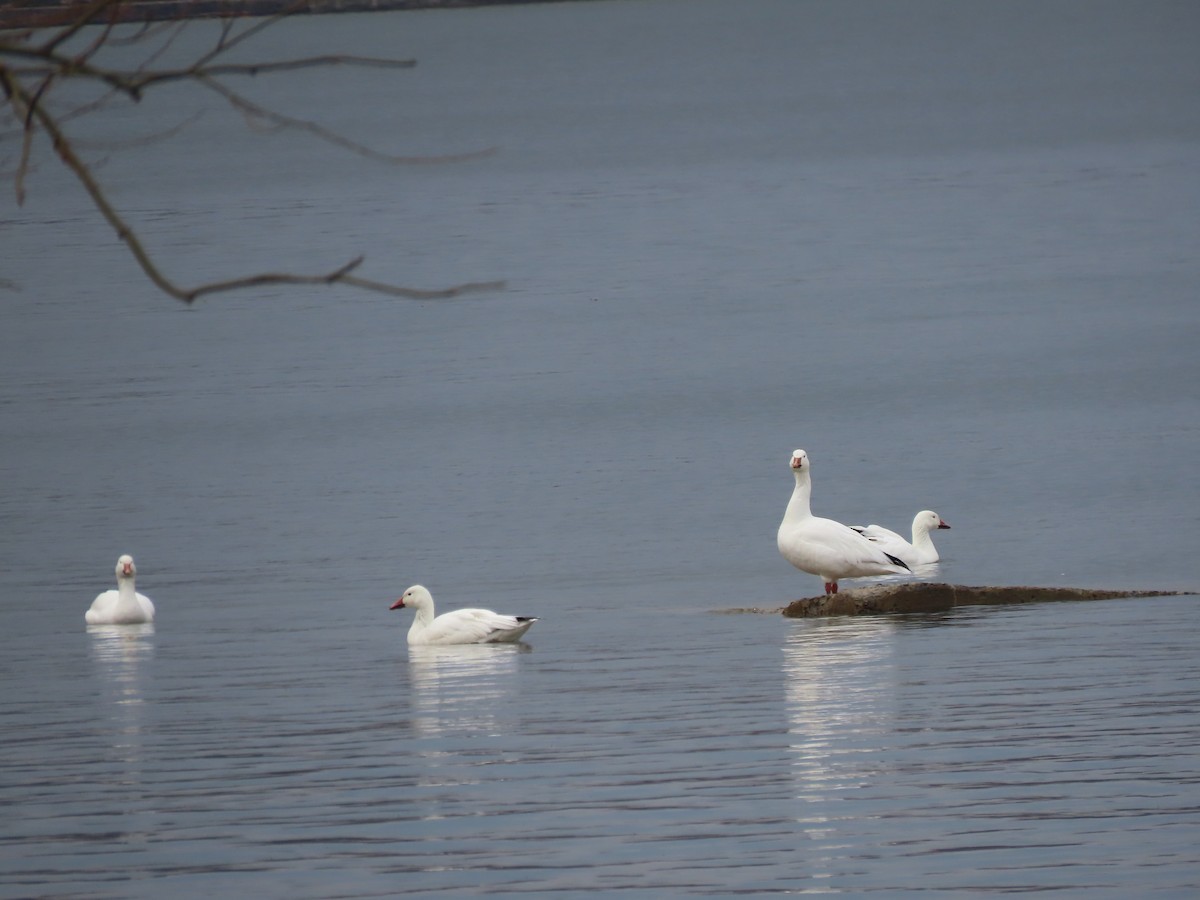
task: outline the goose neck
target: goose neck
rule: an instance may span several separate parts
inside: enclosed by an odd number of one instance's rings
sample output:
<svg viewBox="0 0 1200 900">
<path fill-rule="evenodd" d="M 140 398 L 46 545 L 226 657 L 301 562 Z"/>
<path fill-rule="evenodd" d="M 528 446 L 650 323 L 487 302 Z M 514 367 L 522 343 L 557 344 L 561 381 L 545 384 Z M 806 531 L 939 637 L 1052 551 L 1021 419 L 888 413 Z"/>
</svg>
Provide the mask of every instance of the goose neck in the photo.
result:
<svg viewBox="0 0 1200 900">
<path fill-rule="evenodd" d="M 140 607 L 137 601 L 136 596 L 135 583 L 133 578 L 120 578 L 118 581 L 118 599 L 117 608 L 120 614 L 126 614 L 139 611 Z"/>
<path fill-rule="evenodd" d="M 426 604 L 422 604 L 414 607 L 414 614 L 413 629 L 421 630 L 429 626 L 435 617 L 434 612 L 430 605 Z"/>
<path fill-rule="evenodd" d="M 927 548 L 932 546 L 932 542 L 929 529 L 921 526 L 914 526 L 912 536 L 912 543 L 914 547 Z"/>
<path fill-rule="evenodd" d="M 929 527 L 925 525 L 914 523 L 912 537 L 912 543 L 913 547 L 927 555 L 932 555 L 933 560 L 937 560 L 937 554 L 936 549 L 933 543 Z"/>
<path fill-rule="evenodd" d="M 785 521 L 793 521 L 811 516 L 810 504 L 811 488 L 811 481 L 807 470 L 795 472 L 795 487 L 785 513 Z"/>
</svg>

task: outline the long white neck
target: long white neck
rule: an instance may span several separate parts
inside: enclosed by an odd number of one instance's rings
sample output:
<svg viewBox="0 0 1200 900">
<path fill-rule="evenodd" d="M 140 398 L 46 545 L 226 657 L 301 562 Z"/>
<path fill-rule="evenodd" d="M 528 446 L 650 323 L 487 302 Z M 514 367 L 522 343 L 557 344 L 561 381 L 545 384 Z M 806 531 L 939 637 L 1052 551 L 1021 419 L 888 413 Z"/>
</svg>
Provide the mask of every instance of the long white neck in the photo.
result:
<svg viewBox="0 0 1200 900">
<path fill-rule="evenodd" d="M 141 615 L 141 607 L 136 598 L 135 581 L 133 576 L 118 578 L 118 600 L 113 614 L 119 618 L 137 617 Z"/>
<path fill-rule="evenodd" d="M 811 516 L 810 502 L 811 488 L 811 480 L 807 469 L 794 470 L 796 485 L 785 512 L 784 523 L 794 522 Z"/>
<path fill-rule="evenodd" d="M 921 553 L 923 557 L 927 557 L 927 562 L 935 562 L 939 560 L 939 555 L 935 547 L 930 534 L 931 529 L 926 520 L 919 517 L 913 521 L 912 534 L 912 546 Z"/>
<path fill-rule="evenodd" d="M 414 607 L 414 619 L 409 631 L 410 634 L 418 634 L 430 625 L 435 617 L 435 613 L 432 603 L 424 603 Z"/>
</svg>

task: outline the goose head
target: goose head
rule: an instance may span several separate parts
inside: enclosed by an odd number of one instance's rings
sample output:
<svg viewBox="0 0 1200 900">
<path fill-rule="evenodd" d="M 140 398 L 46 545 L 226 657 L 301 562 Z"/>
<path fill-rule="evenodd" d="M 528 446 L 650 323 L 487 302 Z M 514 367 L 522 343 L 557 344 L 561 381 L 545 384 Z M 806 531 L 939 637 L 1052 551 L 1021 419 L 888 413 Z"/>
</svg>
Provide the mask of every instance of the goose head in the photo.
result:
<svg viewBox="0 0 1200 900">
<path fill-rule="evenodd" d="M 797 449 L 793 451 L 790 465 L 794 472 L 806 471 L 811 467 L 806 452 L 802 449 Z"/>
<path fill-rule="evenodd" d="M 937 513 L 931 510 L 923 510 L 917 514 L 913 524 L 915 530 L 919 528 L 928 531 L 951 528 Z"/>
<path fill-rule="evenodd" d="M 123 579 L 134 578 L 136 574 L 136 569 L 133 558 L 130 555 L 126 554 L 119 557 L 115 567 L 115 573 L 118 580 Z"/>
<path fill-rule="evenodd" d="M 422 609 L 432 606 L 433 600 L 431 593 L 423 585 L 412 585 L 388 608 L 393 610 L 404 608 Z"/>
</svg>

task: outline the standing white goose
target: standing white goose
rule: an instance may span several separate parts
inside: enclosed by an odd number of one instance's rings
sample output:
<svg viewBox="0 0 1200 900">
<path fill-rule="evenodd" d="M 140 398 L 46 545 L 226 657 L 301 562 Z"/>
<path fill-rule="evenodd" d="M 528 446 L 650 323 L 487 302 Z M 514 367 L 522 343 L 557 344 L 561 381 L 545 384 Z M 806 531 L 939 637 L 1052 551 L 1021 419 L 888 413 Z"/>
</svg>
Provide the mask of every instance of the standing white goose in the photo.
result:
<svg viewBox="0 0 1200 900">
<path fill-rule="evenodd" d="M 430 592 L 422 585 L 414 585 L 392 604 L 389 609 L 412 608 L 416 614 L 406 639 L 410 645 L 436 645 L 516 642 L 539 619 L 532 617 L 513 616 L 498 614 L 488 609 L 468 608 L 454 610 L 435 617 L 434 601 Z"/>
<path fill-rule="evenodd" d="M 118 588 L 100 593 L 85 614 L 85 623 L 93 625 L 117 625 L 150 623 L 154 621 L 155 609 L 153 602 L 147 597 L 135 591 L 136 568 L 132 556 L 122 555 L 117 561 L 115 569 Z"/>
<path fill-rule="evenodd" d="M 921 510 L 915 517 L 912 523 L 912 539 L 911 543 L 895 532 L 881 526 L 873 524 L 866 526 L 849 526 L 873 542 L 886 553 L 903 559 L 908 566 L 932 564 L 938 561 L 940 557 L 930 534 L 931 530 L 952 528 L 933 510 Z"/>
<path fill-rule="evenodd" d="M 777 534 L 778 547 L 785 559 L 799 569 L 823 578 L 826 595 L 837 593 L 839 579 L 878 575 L 910 573 L 910 569 L 900 558 L 890 555 L 862 535 L 845 525 L 830 519 L 813 516 L 810 509 L 811 482 L 809 461 L 805 450 L 797 449 L 792 453 L 791 466 L 795 479 L 795 487 Z"/>
</svg>

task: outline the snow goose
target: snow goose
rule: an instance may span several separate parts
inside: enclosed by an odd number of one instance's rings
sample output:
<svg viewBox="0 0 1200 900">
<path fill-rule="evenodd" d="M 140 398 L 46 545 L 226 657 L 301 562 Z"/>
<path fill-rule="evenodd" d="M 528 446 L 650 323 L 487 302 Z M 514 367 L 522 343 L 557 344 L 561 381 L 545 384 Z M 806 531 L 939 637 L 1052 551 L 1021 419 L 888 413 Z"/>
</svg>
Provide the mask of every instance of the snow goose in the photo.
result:
<svg viewBox="0 0 1200 900">
<path fill-rule="evenodd" d="M 934 530 L 952 528 L 933 510 L 922 510 L 915 517 L 912 523 L 912 539 L 911 543 L 895 532 L 881 526 L 873 524 L 866 526 L 849 526 L 854 530 L 865 536 L 888 554 L 901 558 L 910 566 L 932 564 L 939 560 L 939 554 L 932 540 L 930 532 Z"/>
<path fill-rule="evenodd" d="M 118 588 L 100 593 L 85 614 L 85 622 L 90 625 L 122 625 L 150 623 L 154 621 L 155 609 L 153 602 L 147 597 L 135 591 L 136 568 L 132 556 L 122 555 L 117 561 L 115 569 Z"/>
<path fill-rule="evenodd" d="M 414 585 L 392 604 L 389 609 L 412 608 L 416 614 L 406 639 L 410 645 L 433 645 L 499 643 L 517 642 L 538 618 L 503 615 L 486 609 L 468 608 L 454 610 L 435 617 L 434 599 L 428 589 L 420 585 Z"/>
<path fill-rule="evenodd" d="M 797 449 L 792 453 L 791 466 L 795 480 L 795 487 L 777 534 L 778 547 L 784 558 L 798 569 L 823 578 L 826 595 L 837 593 L 839 579 L 892 574 L 908 574 L 912 572 L 901 558 L 889 554 L 847 525 L 825 518 L 813 516 L 810 509 L 811 482 L 809 461 L 805 450 Z"/>
</svg>

